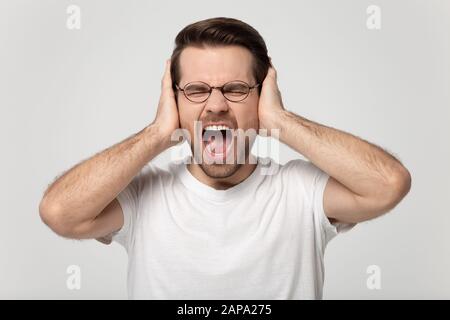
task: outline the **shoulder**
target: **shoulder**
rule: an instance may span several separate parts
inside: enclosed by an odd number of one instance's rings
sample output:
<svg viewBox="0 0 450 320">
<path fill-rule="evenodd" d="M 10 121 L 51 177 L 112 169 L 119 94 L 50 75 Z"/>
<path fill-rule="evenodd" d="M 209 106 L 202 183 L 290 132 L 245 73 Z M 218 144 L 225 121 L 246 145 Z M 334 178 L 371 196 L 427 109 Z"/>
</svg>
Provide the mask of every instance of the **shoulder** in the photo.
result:
<svg viewBox="0 0 450 320">
<path fill-rule="evenodd" d="M 294 159 L 289 161 L 283 165 L 281 171 L 285 174 L 294 177 L 301 177 L 305 179 L 312 179 L 316 176 L 325 173 L 310 161 L 302 159 Z"/>
<path fill-rule="evenodd" d="M 280 171 L 283 181 L 291 187 L 296 190 L 300 190 L 307 194 L 311 194 L 316 188 L 321 186 L 326 183 L 329 177 L 327 173 L 318 168 L 315 164 L 308 160 L 300 159 L 295 159 L 289 161 L 281 167 Z"/>
<path fill-rule="evenodd" d="M 138 191 L 142 191 L 146 187 L 150 185 L 155 183 L 159 180 L 164 178 L 167 174 L 168 170 L 163 168 L 164 166 L 153 162 L 149 162 L 143 166 L 139 172 L 134 176 L 130 184 L 134 186 Z"/>
<path fill-rule="evenodd" d="M 288 179 L 297 179 L 301 177 L 305 179 L 311 178 L 323 172 L 311 162 L 300 158 L 291 160 L 284 164 L 282 164 L 277 160 L 270 157 L 258 157 L 258 162 L 259 166 L 260 174 L 267 176 L 271 176 L 275 178 Z"/>
</svg>

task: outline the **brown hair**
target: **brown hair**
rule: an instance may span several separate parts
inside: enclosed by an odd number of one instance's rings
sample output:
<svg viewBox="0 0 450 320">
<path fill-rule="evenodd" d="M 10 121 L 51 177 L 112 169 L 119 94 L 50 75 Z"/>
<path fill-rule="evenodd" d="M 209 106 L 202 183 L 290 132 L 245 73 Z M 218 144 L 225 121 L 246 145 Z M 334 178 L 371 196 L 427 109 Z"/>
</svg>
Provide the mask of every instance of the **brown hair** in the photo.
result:
<svg viewBox="0 0 450 320">
<path fill-rule="evenodd" d="M 217 17 L 196 22 L 188 25 L 181 30 L 176 37 L 175 42 L 175 47 L 171 57 L 171 72 L 174 90 L 175 84 L 179 83 L 181 75 L 179 65 L 179 60 L 182 50 L 189 46 L 201 47 L 208 46 L 218 46 L 237 45 L 248 49 L 253 54 L 253 72 L 256 83 L 262 83 L 267 74 L 269 68 L 271 64 L 266 45 L 261 35 L 251 26 L 237 19 L 222 17 Z M 259 92 L 262 86 L 258 86 Z"/>
</svg>

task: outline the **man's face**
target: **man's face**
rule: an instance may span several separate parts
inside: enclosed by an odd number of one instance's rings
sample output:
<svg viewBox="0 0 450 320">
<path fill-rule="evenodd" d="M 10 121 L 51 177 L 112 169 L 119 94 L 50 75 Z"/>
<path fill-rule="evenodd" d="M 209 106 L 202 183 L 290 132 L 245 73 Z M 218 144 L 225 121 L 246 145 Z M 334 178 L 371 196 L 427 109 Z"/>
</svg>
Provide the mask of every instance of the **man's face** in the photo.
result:
<svg viewBox="0 0 450 320">
<path fill-rule="evenodd" d="M 255 134 L 259 128 L 258 113 L 258 103 L 259 97 L 257 88 L 251 90 L 247 98 L 239 102 L 229 102 L 219 90 L 213 89 L 208 99 L 204 102 L 199 103 L 188 100 L 182 92 L 178 91 L 178 105 L 181 128 L 189 130 L 189 141 L 193 153 L 205 173 L 212 178 L 225 178 L 234 174 L 248 157 L 252 145 L 256 136 L 249 134 L 250 138 L 238 139 L 236 129 L 242 129 L 241 133 L 249 133 L 248 129 L 253 129 Z M 221 47 L 207 47 L 203 48 L 189 47 L 183 50 L 180 56 L 180 67 L 181 77 L 178 84 L 180 88 L 191 82 L 200 81 L 206 83 L 212 87 L 222 86 L 230 81 L 241 80 L 253 87 L 255 83 L 252 66 L 253 58 L 251 53 L 245 48 L 237 46 L 223 46 Z M 234 131 L 232 135 L 231 131 L 217 130 L 225 127 L 210 127 L 209 124 L 222 124 Z M 197 124 L 197 130 L 194 126 L 196 120 L 202 122 Z"/>
</svg>

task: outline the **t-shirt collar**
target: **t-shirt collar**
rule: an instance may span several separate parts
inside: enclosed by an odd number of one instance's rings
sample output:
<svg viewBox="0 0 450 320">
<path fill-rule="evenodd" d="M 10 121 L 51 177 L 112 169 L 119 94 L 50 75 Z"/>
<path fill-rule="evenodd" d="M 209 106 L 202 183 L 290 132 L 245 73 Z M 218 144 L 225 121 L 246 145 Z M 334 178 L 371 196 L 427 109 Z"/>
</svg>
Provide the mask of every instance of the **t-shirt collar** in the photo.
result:
<svg viewBox="0 0 450 320">
<path fill-rule="evenodd" d="M 236 194 L 239 194 L 240 191 L 244 191 L 249 186 L 263 178 L 264 177 L 260 174 L 261 166 L 260 158 L 256 156 L 256 167 L 249 176 L 238 184 L 227 189 L 223 190 L 219 190 L 212 187 L 202 182 L 192 175 L 187 166 L 188 161 L 191 156 L 188 156 L 181 161 L 178 165 L 178 174 L 181 181 L 187 189 L 194 192 L 201 197 L 206 198 L 210 200 L 216 201 L 223 202 L 233 199 Z"/>
</svg>

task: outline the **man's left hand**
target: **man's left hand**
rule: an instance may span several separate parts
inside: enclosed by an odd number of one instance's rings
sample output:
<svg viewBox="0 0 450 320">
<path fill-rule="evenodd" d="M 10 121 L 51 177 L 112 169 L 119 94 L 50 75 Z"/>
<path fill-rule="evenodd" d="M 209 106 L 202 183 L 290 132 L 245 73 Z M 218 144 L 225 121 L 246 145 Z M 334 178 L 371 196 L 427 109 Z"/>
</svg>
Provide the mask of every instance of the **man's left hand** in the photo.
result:
<svg viewBox="0 0 450 320">
<path fill-rule="evenodd" d="M 265 79 L 262 84 L 261 94 L 260 95 L 258 107 L 259 129 L 267 129 L 267 136 L 271 136 L 271 129 L 278 129 L 278 121 L 277 121 L 285 110 L 283 104 L 281 94 L 277 84 L 277 75 L 276 70 L 272 67 L 270 67 L 267 74 Z M 260 133 L 263 136 L 265 136 L 264 131 Z"/>
</svg>

